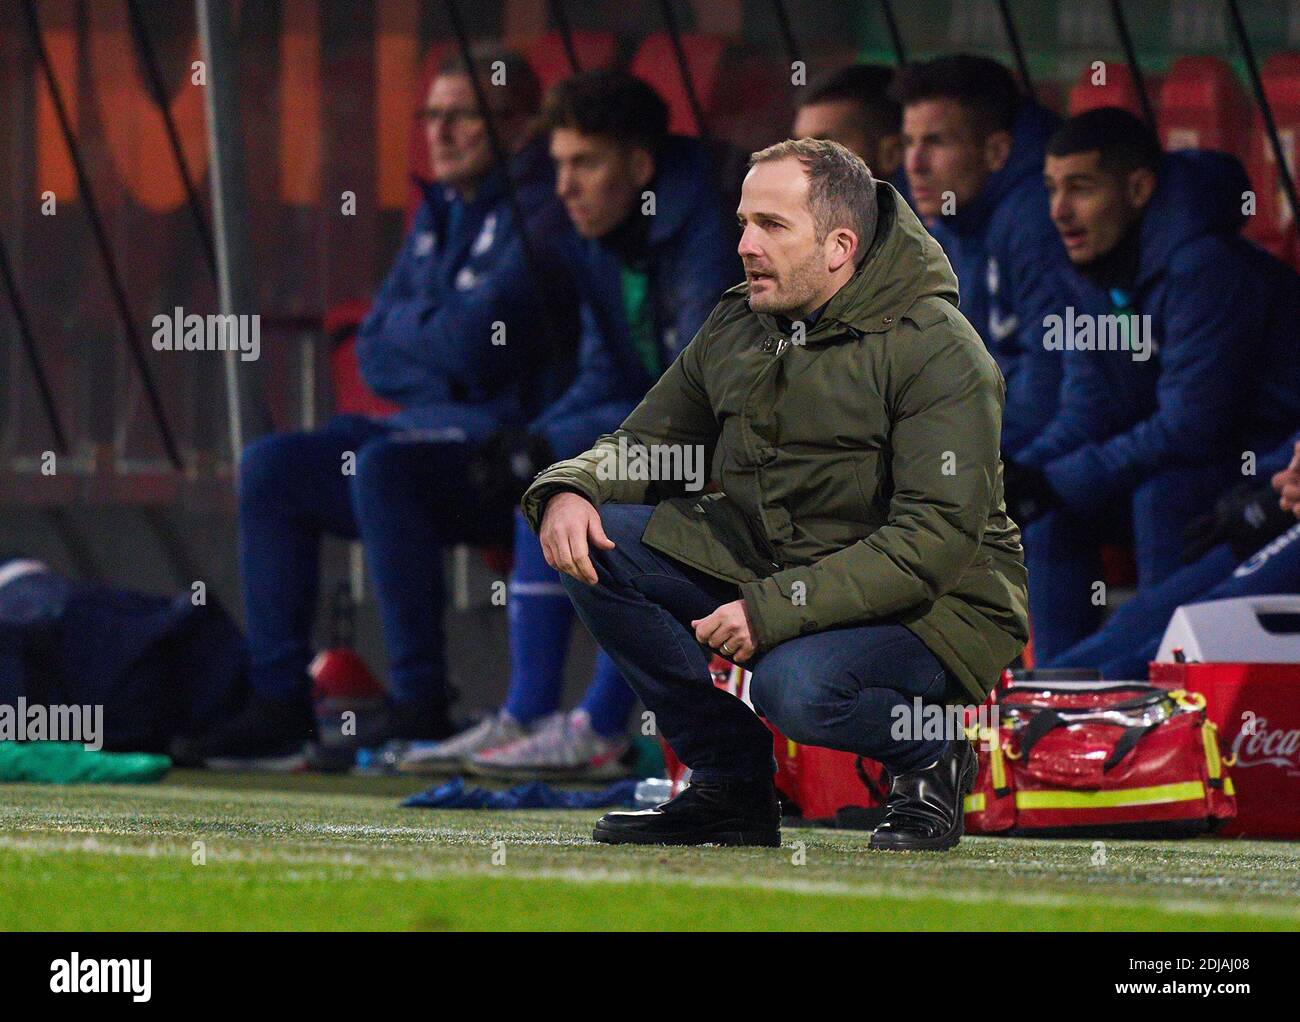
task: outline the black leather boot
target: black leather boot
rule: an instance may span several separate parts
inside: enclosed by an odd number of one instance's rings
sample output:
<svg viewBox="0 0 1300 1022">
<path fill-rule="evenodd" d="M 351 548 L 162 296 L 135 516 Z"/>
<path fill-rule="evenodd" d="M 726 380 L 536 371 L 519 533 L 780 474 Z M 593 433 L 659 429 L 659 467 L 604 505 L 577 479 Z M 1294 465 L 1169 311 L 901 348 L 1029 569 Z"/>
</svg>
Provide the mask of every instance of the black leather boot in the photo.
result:
<svg viewBox="0 0 1300 1022">
<path fill-rule="evenodd" d="M 671 800 L 651 810 L 610 812 L 598 821 L 593 834 L 594 841 L 615 844 L 691 845 L 710 844 L 737 846 L 751 845 L 779 847 L 781 811 L 773 784 L 769 781 L 748 784 L 730 783 L 717 784 L 693 783 Z"/>
<path fill-rule="evenodd" d="M 936 761 L 924 767 L 894 775 L 886 806 L 885 818 L 872 834 L 869 847 L 874 850 L 905 851 L 940 851 L 952 848 L 959 842 L 964 830 L 964 799 L 974 786 L 977 774 L 977 757 L 969 741 L 965 737 L 950 742 Z"/>
</svg>

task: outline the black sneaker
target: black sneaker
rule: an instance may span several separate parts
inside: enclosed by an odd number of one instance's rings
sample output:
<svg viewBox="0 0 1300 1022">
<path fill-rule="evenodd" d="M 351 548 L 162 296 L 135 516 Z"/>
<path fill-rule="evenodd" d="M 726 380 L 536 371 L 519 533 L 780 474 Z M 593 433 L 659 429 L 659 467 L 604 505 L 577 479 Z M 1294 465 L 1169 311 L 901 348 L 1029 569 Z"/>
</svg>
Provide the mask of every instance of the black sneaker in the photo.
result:
<svg viewBox="0 0 1300 1022">
<path fill-rule="evenodd" d="M 232 771 L 255 770 L 289 772 L 307 769 L 306 746 L 313 736 L 313 716 L 308 702 L 284 702 L 253 694 L 240 714 L 202 737 L 178 742 L 174 750 L 175 758 L 182 764 L 201 764 L 209 769 Z"/>
<path fill-rule="evenodd" d="M 704 844 L 779 847 L 781 812 L 775 789 L 770 780 L 759 783 L 693 783 L 671 800 L 651 810 L 610 812 L 599 820 L 592 834 L 594 841 L 613 844 L 692 845 Z"/>
<path fill-rule="evenodd" d="M 977 759 L 969 740 L 961 738 L 950 742 L 937 760 L 925 767 L 893 775 L 884 818 L 872 835 L 868 846 L 874 850 L 903 851 L 943 851 L 957 845 L 964 831 L 964 799 L 976 783 Z"/>
</svg>

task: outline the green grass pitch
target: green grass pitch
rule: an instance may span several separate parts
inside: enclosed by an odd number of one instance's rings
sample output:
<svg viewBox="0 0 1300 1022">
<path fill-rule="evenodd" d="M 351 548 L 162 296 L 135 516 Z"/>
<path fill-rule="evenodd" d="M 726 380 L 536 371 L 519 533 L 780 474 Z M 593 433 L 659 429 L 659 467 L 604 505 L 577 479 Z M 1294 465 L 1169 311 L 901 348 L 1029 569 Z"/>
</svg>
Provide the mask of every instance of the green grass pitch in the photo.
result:
<svg viewBox="0 0 1300 1022">
<path fill-rule="evenodd" d="M 600 846 L 589 839 L 596 812 L 493 812 L 401 809 L 397 799 L 424 786 L 418 781 L 378 778 L 241 776 L 175 772 L 159 785 L 136 787 L 0 786 L 0 929 L 29 929 L 558 929 L 880 929 L 1141 930 L 1300 929 L 1300 844 L 1211 840 L 1173 842 L 1020 840 L 968 838 L 952 853 L 893 855 L 867 852 L 865 834 L 786 828 L 782 849 L 655 849 Z"/>
</svg>

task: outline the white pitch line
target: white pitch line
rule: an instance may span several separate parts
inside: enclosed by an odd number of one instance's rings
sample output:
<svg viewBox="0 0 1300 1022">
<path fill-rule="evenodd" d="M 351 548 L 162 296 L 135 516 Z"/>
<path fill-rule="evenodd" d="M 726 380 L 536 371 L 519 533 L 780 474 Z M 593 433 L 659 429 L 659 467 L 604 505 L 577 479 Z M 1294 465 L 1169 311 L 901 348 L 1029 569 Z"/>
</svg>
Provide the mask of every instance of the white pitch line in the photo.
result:
<svg viewBox="0 0 1300 1022">
<path fill-rule="evenodd" d="M 802 895 L 848 897 L 862 900 L 947 901 L 959 904 L 1008 904 L 1023 907 L 1079 909 L 1084 906 L 1077 900 L 1054 894 L 992 890 L 953 890 L 924 887 L 916 889 L 874 884 L 851 885 L 840 881 L 788 880 L 755 877 L 740 879 L 656 875 L 598 867 L 590 869 L 563 869 L 502 867 L 483 864 L 418 865 L 369 861 L 349 855 L 341 862 L 339 856 L 277 850 L 273 852 L 208 846 L 210 862 L 241 862 L 280 865 L 332 865 L 352 872 L 359 868 L 400 876 L 400 880 L 434 880 L 471 875 L 492 878 L 532 879 L 591 884 L 652 884 L 660 887 L 680 884 L 702 889 L 746 890 L 755 889 Z M 1143 908 L 1166 912 L 1212 916 L 1230 912 L 1251 916 L 1300 920 L 1300 909 L 1239 902 L 1227 904 L 1202 899 L 1129 897 L 1092 894 L 1086 904 L 1103 905 L 1119 910 Z M 153 845 L 143 846 L 104 845 L 92 836 L 78 841 L 51 842 L 0 835 L 0 848 L 18 851 L 80 853 L 154 858 L 189 855 L 188 845 Z"/>
</svg>

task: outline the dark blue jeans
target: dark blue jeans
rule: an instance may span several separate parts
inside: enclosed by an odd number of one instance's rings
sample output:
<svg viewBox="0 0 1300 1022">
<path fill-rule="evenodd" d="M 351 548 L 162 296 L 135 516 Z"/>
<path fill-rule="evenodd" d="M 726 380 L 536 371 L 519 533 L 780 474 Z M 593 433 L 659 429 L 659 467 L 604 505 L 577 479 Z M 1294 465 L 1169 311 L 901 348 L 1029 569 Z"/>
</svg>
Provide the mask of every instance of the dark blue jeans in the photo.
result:
<svg viewBox="0 0 1300 1022">
<path fill-rule="evenodd" d="M 377 600 L 390 664 L 390 691 L 395 702 L 444 707 L 448 700 L 444 655 L 442 547 L 456 543 L 493 544 L 507 541 L 511 531 L 511 507 L 478 507 L 465 482 L 470 448 L 466 442 L 422 440 L 361 416 L 338 416 L 315 432 L 278 434 L 261 438 L 246 448 L 241 465 L 239 496 L 241 566 L 251 660 L 251 684 L 259 694 L 284 700 L 307 698 L 313 615 L 317 604 L 320 541 L 323 534 L 361 540 Z M 355 454 L 355 474 L 344 473 L 344 455 Z"/>
<path fill-rule="evenodd" d="M 593 552 L 599 580 L 594 586 L 564 575 L 563 580 L 580 617 L 654 716 L 658 731 L 699 780 L 753 780 L 772 776 L 772 734 L 742 702 L 713 686 L 708 668 L 710 653 L 698 644 L 689 623 L 738 598 L 737 586 L 697 571 L 642 544 L 641 539 L 653 509 L 649 506 L 608 504 L 600 508 L 604 529 L 616 549 Z M 799 743 L 849 751 L 881 761 L 892 770 L 907 770 L 933 761 L 943 748 L 942 740 L 895 740 L 893 708 L 919 697 L 926 703 L 943 703 L 950 683 L 945 668 L 915 635 L 899 624 L 882 623 L 828 630 L 783 642 L 752 662 L 751 698 L 758 710 L 787 737 Z"/>
</svg>

